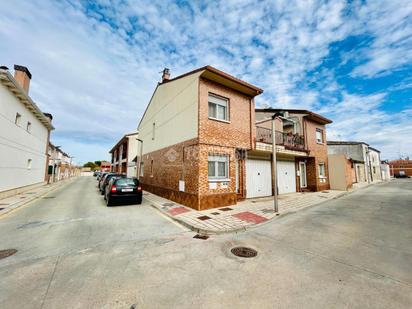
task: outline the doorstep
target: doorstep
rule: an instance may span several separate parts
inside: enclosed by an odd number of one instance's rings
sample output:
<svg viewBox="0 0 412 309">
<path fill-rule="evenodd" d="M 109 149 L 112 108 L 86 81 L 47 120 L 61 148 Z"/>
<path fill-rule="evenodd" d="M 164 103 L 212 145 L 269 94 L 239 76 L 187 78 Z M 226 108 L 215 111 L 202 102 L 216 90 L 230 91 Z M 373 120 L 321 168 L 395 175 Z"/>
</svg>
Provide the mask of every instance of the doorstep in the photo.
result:
<svg viewBox="0 0 412 309">
<path fill-rule="evenodd" d="M 278 216 L 297 211 L 341 196 L 347 193 L 346 191 L 326 190 L 327 191 L 298 193 L 280 195 L 278 200 L 279 212 L 278 214 L 273 211 L 273 197 L 269 197 L 241 200 L 235 205 L 198 211 L 167 199 L 161 197 L 146 191 L 143 194 L 144 198 L 150 202 L 152 207 L 188 228 L 200 234 L 206 235 L 211 234 L 231 233 L 241 231 L 267 223 Z"/>
</svg>

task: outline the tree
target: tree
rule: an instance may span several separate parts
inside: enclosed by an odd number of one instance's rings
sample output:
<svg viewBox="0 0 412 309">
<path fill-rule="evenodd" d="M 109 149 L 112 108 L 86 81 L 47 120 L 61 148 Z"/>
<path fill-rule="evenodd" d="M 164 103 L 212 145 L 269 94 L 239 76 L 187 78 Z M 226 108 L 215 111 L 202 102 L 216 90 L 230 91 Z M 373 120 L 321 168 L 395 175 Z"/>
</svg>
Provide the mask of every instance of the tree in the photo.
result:
<svg viewBox="0 0 412 309">
<path fill-rule="evenodd" d="M 89 167 L 92 169 L 90 170 L 95 170 L 98 166 L 93 162 L 88 162 L 84 164 L 83 167 Z"/>
<path fill-rule="evenodd" d="M 101 161 L 94 161 L 94 162 L 99 168 L 101 165 Z"/>
</svg>

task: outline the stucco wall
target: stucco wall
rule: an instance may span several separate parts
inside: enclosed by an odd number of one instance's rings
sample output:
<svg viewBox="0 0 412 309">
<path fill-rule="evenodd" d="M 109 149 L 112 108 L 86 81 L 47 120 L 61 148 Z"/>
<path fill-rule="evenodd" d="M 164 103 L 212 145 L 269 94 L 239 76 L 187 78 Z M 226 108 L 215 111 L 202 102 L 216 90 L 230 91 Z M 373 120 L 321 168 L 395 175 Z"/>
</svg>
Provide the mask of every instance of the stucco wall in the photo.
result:
<svg viewBox="0 0 412 309">
<path fill-rule="evenodd" d="M 351 162 L 343 155 L 328 155 L 329 170 L 329 174 L 330 188 L 334 190 L 340 190 L 345 191 L 352 186 L 352 173 Z"/>
<path fill-rule="evenodd" d="M 5 86 L 0 85 L 0 183 L 0 192 L 34 184 L 44 181 L 46 164 L 46 150 L 48 134 L 48 130 L 43 125 Z M 15 124 L 16 113 L 21 114 L 20 125 Z M 31 133 L 26 131 L 27 121 L 31 122 Z M 28 168 L 28 160 L 31 159 L 31 168 Z"/>
<path fill-rule="evenodd" d="M 189 75 L 179 79 L 161 84 L 158 86 L 144 115 L 138 129 L 139 133 L 139 138 L 143 140 L 143 154 L 148 153 L 195 138 L 198 136 L 198 82 L 200 73 Z M 155 123 L 155 131 L 153 140 L 153 123 Z"/>
</svg>

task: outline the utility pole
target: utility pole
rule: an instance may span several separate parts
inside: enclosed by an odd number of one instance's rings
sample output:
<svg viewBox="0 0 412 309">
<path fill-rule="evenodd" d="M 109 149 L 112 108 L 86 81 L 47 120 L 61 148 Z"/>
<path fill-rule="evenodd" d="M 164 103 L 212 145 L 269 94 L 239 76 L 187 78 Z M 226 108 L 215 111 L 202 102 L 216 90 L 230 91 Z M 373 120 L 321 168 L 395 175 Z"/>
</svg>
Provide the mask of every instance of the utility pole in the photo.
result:
<svg viewBox="0 0 412 309">
<path fill-rule="evenodd" d="M 278 204 L 277 175 L 277 170 L 276 149 L 276 128 L 275 124 L 278 113 L 275 113 L 272 117 L 272 173 L 273 177 L 272 177 L 274 184 L 273 182 L 274 192 L 274 212 L 278 214 L 279 213 L 278 208 Z"/>
</svg>

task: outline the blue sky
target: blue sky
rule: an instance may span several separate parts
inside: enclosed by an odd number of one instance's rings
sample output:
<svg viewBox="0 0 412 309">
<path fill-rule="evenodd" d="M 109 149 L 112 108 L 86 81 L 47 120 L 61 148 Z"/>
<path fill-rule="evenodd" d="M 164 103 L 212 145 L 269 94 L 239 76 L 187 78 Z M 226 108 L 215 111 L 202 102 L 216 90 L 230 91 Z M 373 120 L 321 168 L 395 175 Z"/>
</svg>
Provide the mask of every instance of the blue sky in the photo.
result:
<svg viewBox="0 0 412 309">
<path fill-rule="evenodd" d="M 164 0 L 136 1 L 119 0 L 81 1 L 66 0 L 54 1 L 23 1 L 16 0 L 2 2 L 0 20 L 0 63 L 12 68 L 14 63 L 27 66 L 33 74 L 30 94 L 43 111 L 53 113 L 56 130 L 52 134 L 53 142 L 75 157 L 78 162 L 109 158 L 107 152 L 123 134 L 134 131 L 165 66 L 170 68 L 172 76 L 209 64 L 262 88 L 266 91 L 255 100 L 259 107 L 293 108 L 306 108 L 321 113 L 335 122 L 327 128 L 328 139 L 364 141 L 381 150 L 383 159 L 412 154 L 412 2 L 407 0 L 375 1 L 261 1 L 236 0 L 214 1 L 168 1 Z"/>
</svg>

